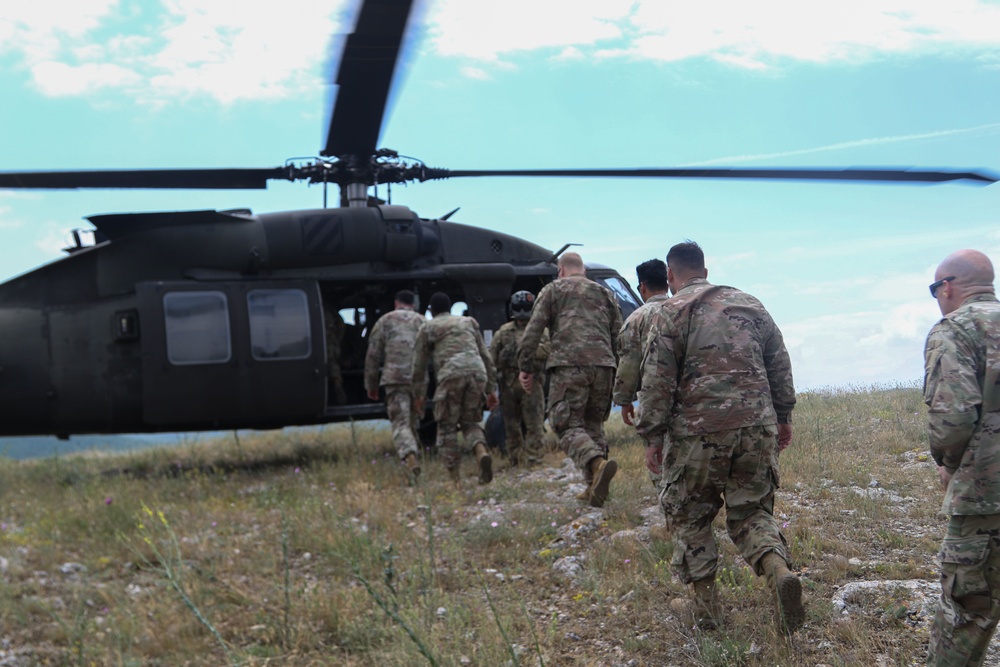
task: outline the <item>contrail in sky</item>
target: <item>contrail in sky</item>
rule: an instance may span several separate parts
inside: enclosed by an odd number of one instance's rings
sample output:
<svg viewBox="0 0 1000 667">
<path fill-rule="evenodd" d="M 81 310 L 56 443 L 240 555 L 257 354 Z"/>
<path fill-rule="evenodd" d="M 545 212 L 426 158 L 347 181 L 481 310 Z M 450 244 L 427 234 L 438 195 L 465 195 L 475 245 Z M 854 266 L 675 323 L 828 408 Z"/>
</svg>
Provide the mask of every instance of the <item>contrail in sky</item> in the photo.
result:
<svg viewBox="0 0 1000 667">
<path fill-rule="evenodd" d="M 861 147 L 928 139 L 965 134 L 1000 128 L 1000 123 L 992 123 L 968 128 L 943 130 L 925 133 L 883 137 L 857 140 L 810 148 L 782 152 L 744 155 L 723 157 L 689 164 L 686 166 L 698 166 L 724 163 L 743 162 L 779 158 L 840 150 Z"/>
</svg>

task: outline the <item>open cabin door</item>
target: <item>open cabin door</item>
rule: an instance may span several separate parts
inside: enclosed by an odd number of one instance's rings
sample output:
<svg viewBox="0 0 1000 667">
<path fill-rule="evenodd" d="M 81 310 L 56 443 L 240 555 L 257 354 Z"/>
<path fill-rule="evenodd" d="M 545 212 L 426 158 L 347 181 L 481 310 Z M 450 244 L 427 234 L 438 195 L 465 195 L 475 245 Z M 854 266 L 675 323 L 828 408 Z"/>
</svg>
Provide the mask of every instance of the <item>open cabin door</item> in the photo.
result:
<svg viewBox="0 0 1000 667">
<path fill-rule="evenodd" d="M 137 288 L 142 334 L 143 405 L 145 423 L 158 428 L 175 426 L 181 429 L 242 428 L 267 427 L 320 421 L 325 409 L 327 391 L 324 335 L 319 289 L 314 281 L 253 281 L 198 283 L 178 281 L 140 283 Z"/>
</svg>

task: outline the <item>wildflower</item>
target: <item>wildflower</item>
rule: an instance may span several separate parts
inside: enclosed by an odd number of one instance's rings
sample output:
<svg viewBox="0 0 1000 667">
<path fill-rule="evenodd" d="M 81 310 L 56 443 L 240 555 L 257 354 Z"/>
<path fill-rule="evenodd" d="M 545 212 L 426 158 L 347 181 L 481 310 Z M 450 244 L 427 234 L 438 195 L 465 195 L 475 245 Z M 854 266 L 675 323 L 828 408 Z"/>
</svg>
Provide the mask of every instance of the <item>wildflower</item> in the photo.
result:
<svg viewBox="0 0 1000 667">
<path fill-rule="evenodd" d="M 557 526 L 557 522 L 554 521 L 550 523 L 552 527 L 556 527 Z"/>
<path fill-rule="evenodd" d="M 104 504 L 108 506 L 112 504 L 113 500 L 111 496 L 107 496 L 104 500 Z"/>
<path fill-rule="evenodd" d="M 294 473 L 297 474 L 298 474 L 301 472 L 301 468 L 297 467 L 294 469 Z"/>
<path fill-rule="evenodd" d="M 498 526 L 498 522 L 494 521 L 491 524 L 491 526 L 495 528 L 496 527 Z"/>
<path fill-rule="evenodd" d="M 781 527 L 783 528 L 783 529 L 788 527 L 790 523 L 791 522 L 786 521 L 784 522 L 783 523 Z"/>
<path fill-rule="evenodd" d="M 212 521 L 211 523 L 211 527 L 215 528 L 217 526 L 217 522 L 216 521 Z"/>
<path fill-rule="evenodd" d="M 626 564 L 630 563 L 631 562 L 630 559 L 625 559 L 624 562 Z"/>
</svg>

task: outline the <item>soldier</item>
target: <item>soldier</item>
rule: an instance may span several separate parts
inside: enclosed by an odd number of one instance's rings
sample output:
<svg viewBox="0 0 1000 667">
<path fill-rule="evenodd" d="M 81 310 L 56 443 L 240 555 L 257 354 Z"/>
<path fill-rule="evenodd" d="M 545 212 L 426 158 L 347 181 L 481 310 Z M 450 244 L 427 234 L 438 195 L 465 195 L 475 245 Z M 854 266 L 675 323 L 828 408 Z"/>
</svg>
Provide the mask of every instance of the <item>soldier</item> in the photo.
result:
<svg viewBox="0 0 1000 667">
<path fill-rule="evenodd" d="M 496 372 L 476 321 L 470 317 L 450 315 L 451 301 L 446 294 L 439 292 L 432 296 L 429 305 L 433 318 L 424 324 L 416 339 L 413 367 L 413 384 L 418 410 L 422 411 L 427 391 L 427 365 L 430 358 L 433 362 L 437 385 L 434 395 L 434 417 L 437 422 L 437 442 L 452 480 L 459 484 L 461 453 L 458 444 L 457 430 L 461 430 L 467 444 L 471 443 L 477 460 L 480 484 L 488 484 L 492 479 L 492 460 L 486 447 L 485 433 L 480 425 L 483 415 L 483 399 L 485 394 L 487 408 L 492 409 L 498 401 L 494 388 L 496 383 Z"/>
<path fill-rule="evenodd" d="M 323 305 L 323 310 L 327 351 L 327 370 L 328 384 L 334 396 L 334 404 L 341 405 L 346 404 L 346 396 L 343 383 L 341 367 L 342 361 L 341 357 L 342 343 L 345 327 L 344 321 L 339 314 L 328 301 L 324 300 Z"/>
<path fill-rule="evenodd" d="M 979 251 L 965 249 L 951 254 L 939 264 L 929 291 L 936 300 L 943 318 L 931 329 L 926 341 L 924 399 L 929 409 L 930 452 L 938 467 L 939 478 L 945 490 L 942 512 L 950 517 L 940 552 L 942 593 L 939 606 L 932 625 L 927 664 L 933 666 L 982 666 L 988 645 L 1000 618 L 1000 426 L 1000 306 L 993 287 L 994 269 L 988 257 Z"/>
<path fill-rule="evenodd" d="M 625 424 L 634 426 L 634 412 L 633 403 L 636 399 L 639 386 L 642 353 L 649 331 L 652 315 L 662 302 L 669 298 L 666 265 L 661 259 L 650 259 L 636 267 L 639 294 L 645 303 L 627 318 L 618 335 L 617 341 L 619 357 L 613 393 L 613 402 L 621 407 L 621 415 Z M 662 443 L 646 443 L 646 463 L 653 485 L 658 488 L 661 474 L 662 460 Z"/>
<path fill-rule="evenodd" d="M 610 414 L 612 388 L 616 363 L 616 335 L 622 325 L 621 312 L 611 291 L 586 278 L 583 261 L 579 254 L 570 252 L 559 257 L 557 279 L 541 290 L 522 338 L 518 359 L 520 370 L 519 380 L 526 391 L 531 391 L 537 374 L 535 355 L 545 329 L 550 331 L 551 351 L 545 367 L 550 371 L 549 406 L 548 411 L 550 424 L 556 433 L 563 451 L 571 457 L 584 476 L 588 488 L 577 497 L 595 507 L 602 507 L 608 496 L 610 483 L 617 470 L 617 462 L 608 459 L 608 446 L 604 437 L 603 423 Z"/>
<path fill-rule="evenodd" d="M 780 331 L 759 300 L 734 288 L 708 284 L 703 252 L 696 243 L 687 242 L 671 247 L 667 259 L 669 288 L 674 295 L 655 312 L 644 354 L 637 428 L 648 443 L 669 442 L 659 497 L 675 544 L 671 567 L 682 582 L 693 585 L 693 605 L 679 599 L 671 606 L 693 608 L 696 622 L 703 628 L 715 628 L 721 621 L 721 609 L 716 594 L 717 547 L 711 524 L 725 502 L 728 534 L 756 575 L 766 575 L 773 593 L 779 623 L 786 632 L 796 631 L 804 621 L 800 580 L 789 571 L 787 546 L 772 513 L 778 477 L 777 454 L 791 443 L 790 415 L 795 403 L 790 362 Z"/>
<path fill-rule="evenodd" d="M 517 358 L 521 340 L 536 297 L 531 292 L 521 290 L 512 295 L 509 306 L 511 321 L 503 325 L 494 336 L 490 345 L 490 354 L 497 371 L 500 394 L 500 403 L 505 429 L 508 456 L 512 466 L 518 465 L 522 460 L 529 465 L 540 464 L 543 454 L 544 393 L 540 382 L 536 384 L 526 393 L 518 380 L 519 370 Z M 549 351 L 548 331 L 545 331 L 534 357 L 534 372 L 543 370 Z M 522 431 L 522 421 L 526 436 Z"/>
<path fill-rule="evenodd" d="M 364 383 L 368 398 L 374 401 L 379 400 L 379 386 L 385 387 L 385 399 L 387 415 L 392 425 L 392 436 L 399 457 L 409 474 L 411 483 L 415 482 L 420 472 L 419 453 L 416 432 L 419 415 L 412 391 L 412 376 L 413 352 L 417 336 L 426 319 L 415 311 L 416 296 L 411 290 L 401 290 L 395 294 L 394 309 L 377 320 L 371 330 L 365 362 Z"/>
</svg>

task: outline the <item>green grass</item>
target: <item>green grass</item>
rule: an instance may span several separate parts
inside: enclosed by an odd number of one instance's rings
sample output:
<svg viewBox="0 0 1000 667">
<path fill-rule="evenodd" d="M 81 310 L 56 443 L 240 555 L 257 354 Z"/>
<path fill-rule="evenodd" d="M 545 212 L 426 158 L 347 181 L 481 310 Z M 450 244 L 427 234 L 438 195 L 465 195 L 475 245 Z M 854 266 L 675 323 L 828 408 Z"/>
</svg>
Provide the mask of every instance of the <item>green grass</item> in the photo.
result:
<svg viewBox="0 0 1000 667">
<path fill-rule="evenodd" d="M 31 665 L 516 665 L 576 666 L 610 664 L 665 665 L 869 665 L 881 654 L 887 664 L 920 663 L 926 635 L 900 621 L 902 602 L 888 595 L 881 606 L 846 620 L 837 618 L 829 600 L 838 587 L 858 579 L 935 579 L 941 493 L 930 461 L 909 465 L 926 448 L 925 415 L 917 389 L 874 387 L 800 395 L 793 446 L 781 455 L 782 484 L 775 507 L 806 590 L 808 625 L 788 642 L 774 631 L 766 586 L 746 566 L 726 536 L 721 516 L 715 527 L 720 546 L 720 594 L 727 612 L 724 629 L 704 634 L 680 623 L 668 604 L 687 591 L 669 572 L 670 544 L 614 534 L 643 527 L 643 511 L 656 504 L 637 437 L 613 415 L 607 431 L 620 467 L 602 525 L 574 546 L 553 545 L 557 529 L 590 509 L 558 493 L 568 482 L 522 479 L 498 460 L 496 479 L 488 488 L 475 485 L 472 458 L 463 461 L 464 487 L 456 490 L 434 456 L 424 462 L 421 485 L 408 488 L 386 431 L 361 425 L 285 435 L 279 432 L 121 454 L 91 454 L 23 461 L 0 459 L 0 554 L 7 562 L 0 594 L 0 627 L 10 647 Z M 556 572 L 552 565 L 563 556 L 582 557 L 583 570 L 573 579 Z M 856 492 L 874 487 L 907 498 L 903 504 Z"/>
</svg>

